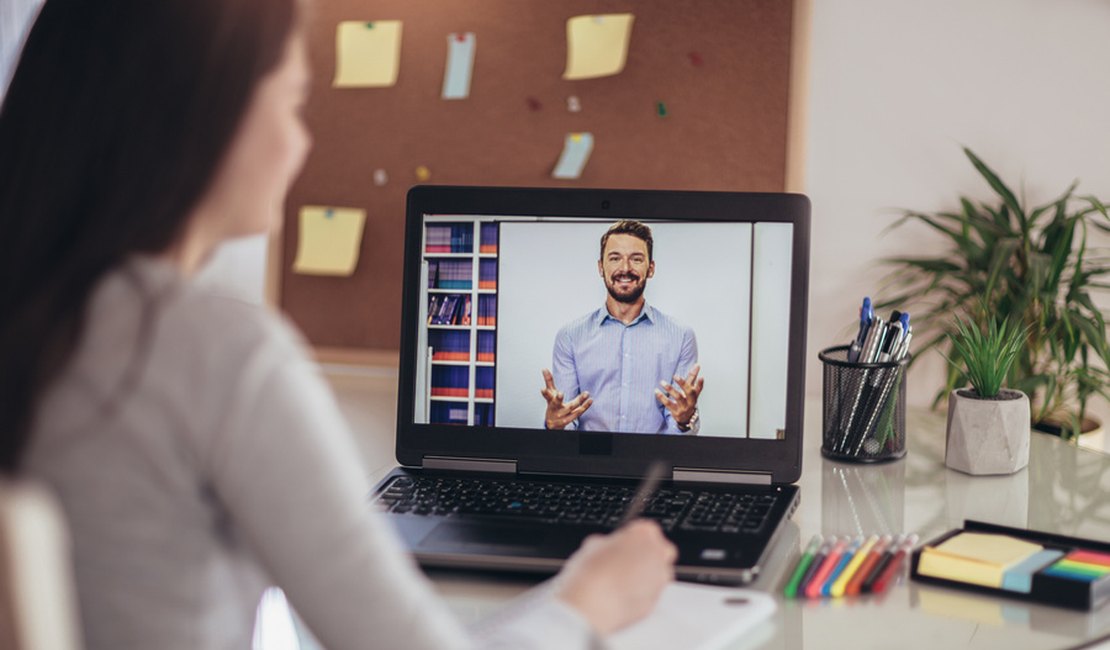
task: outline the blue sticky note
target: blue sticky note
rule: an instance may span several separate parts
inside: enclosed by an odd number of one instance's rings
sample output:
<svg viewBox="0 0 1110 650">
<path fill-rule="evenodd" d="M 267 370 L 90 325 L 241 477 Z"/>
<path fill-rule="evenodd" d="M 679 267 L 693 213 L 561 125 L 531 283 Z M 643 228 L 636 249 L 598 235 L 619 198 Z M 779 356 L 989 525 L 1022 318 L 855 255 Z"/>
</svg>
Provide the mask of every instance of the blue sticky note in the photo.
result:
<svg viewBox="0 0 1110 650">
<path fill-rule="evenodd" d="M 594 142 L 592 133 L 568 133 L 565 139 L 564 148 L 552 174 L 553 179 L 578 179 L 591 154 Z"/>
<path fill-rule="evenodd" d="M 1003 575 L 1001 587 L 1003 589 L 1027 594 L 1031 592 L 1033 574 L 1065 555 L 1062 551 L 1046 549 L 1033 554 L 1028 558 L 1007 570 Z"/>
<path fill-rule="evenodd" d="M 448 46 L 446 68 L 442 91 L 442 99 L 466 99 L 469 94 L 476 44 L 476 38 L 474 33 L 469 32 L 462 34 L 452 33 L 447 36 Z"/>
</svg>

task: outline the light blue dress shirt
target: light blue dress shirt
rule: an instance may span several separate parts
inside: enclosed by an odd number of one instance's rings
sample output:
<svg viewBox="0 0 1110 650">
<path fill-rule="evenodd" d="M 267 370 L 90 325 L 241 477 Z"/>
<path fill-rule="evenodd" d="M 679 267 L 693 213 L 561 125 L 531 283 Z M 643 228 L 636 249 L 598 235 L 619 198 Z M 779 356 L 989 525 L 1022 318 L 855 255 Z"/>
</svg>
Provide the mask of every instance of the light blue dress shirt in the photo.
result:
<svg viewBox="0 0 1110 650">
<path fill-rule="evenodd" d="M 629 326 L 611 316 L 605 306 L 565 325 L 555 337 L 552 371 L 556 388 L 564 393 L 566 402 L 587 390 L 593 400 L 593 405 L 566 429 L 640 433 L 683 434 L 668 410 L 656 399 L 655 392 L 662 380 L 672 384 L 674 375 L 685 376 L 696 362 L 698 356 L 696 338 L 692 328 L 683 325 L 645 303 L 640 315 Z"/>
</svg>

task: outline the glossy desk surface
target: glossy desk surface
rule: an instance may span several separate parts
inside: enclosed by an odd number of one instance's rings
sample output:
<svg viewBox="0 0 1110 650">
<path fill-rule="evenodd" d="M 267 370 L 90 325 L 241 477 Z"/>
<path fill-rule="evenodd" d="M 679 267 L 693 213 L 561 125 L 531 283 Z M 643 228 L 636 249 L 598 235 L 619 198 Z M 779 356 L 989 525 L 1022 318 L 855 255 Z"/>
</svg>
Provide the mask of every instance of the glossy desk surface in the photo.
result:
<svg viewBox="0 0 1110 650">
<path fill-rule="evenodd" d="M 901 581 L 882 595 L 826 601 L 783 601 L 780 591 L 804 544 L 815 534 L 832 535 L 915 532 L 925 541 L 972 519 L 1110 541 L 1110 456 L 1073 446 L 1047 434 L 1033 433 L 1029 467 L 1011 476 L 973 477 L 946 468 L 943 463 L 945 419 L 943 414 L 911 410 L 907 418 L 908 454 L 901 460 L 879 465 L 858 465 L 829 461 L 820 455 L 820 404 L 811 400 L 807 405 L 800 506 L 773 551 L 765 571 L 753 587 L 775 594 L 780 606 L 774 617 L 746 639 L 739 639 L 729 648 L 839 648 L 931 648 L 1068 648 L 1110 633 L 1110 606 L 1088 613 L 980 595 L 907 581 L 905 566 Z M 463 619 L 473 620 L 485 615 L 534 584 L 520 577 L 437 571 L 431 574 L 439 591 Z M 368 454 L 380 462 L 392 449 L 393 430 L 381 422 L 359 422 L 350 409 L 353 388 L 341 379 L 336 387 Z M 373 474 L 384 477 L 390 466 L 382 465 Z"/>
</svg>

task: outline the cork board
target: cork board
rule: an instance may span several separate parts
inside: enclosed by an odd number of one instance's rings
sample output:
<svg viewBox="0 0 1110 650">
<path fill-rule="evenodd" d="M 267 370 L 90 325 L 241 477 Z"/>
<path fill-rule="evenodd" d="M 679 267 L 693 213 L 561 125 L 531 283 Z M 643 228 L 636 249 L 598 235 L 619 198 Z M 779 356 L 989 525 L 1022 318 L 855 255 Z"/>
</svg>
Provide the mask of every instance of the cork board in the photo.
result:
<svg viewBox="0 0 1110 650">
<path fill-rule="evenodd" d="M 270 298 L 300 327 L 317 350 L 347 360 L 388 360 L 399 343 L 405 197 L 421 165 L 430 170 L 430 184 L 754 191 L 797 190 L 800 185 L 802 101 L 808 20 L 808 0 L 671 0 L 667 2 L 620 0 L 438 0 L 434 2 L 324 0 L 314 3 L 307 36 L 315 81 L 305 117 L 315 145 L 288 199 L 282 229 L 271 245 L 269 285 Z M 365 208 L 367 215 L 357 268 L 351 277 L 304 276 L 291 271 L 297 245 L 299 208 L 305 204 Z M 403 20 L 399 75 L 395 86 L 383 88 L 334 88 L 337 24 L 346 20 Z M 567 56 L 566 19 L 577 15 L 627 12 L 635 15 L 624 71 L 601 79 L 562 80 Z M 469 99 L 441 100 L 448 33 L 475 32 L 477 42 Z M 592 132 L 595 148 L 579 180 L 555 180 L 550 176 L 569 132 Z M 372 180 L 376 169 L 385 169 L 389 181 L 381 187 Z M 569 112 L 567 101 L 576 95 L 582 110 Z M 660 118 L 657 102 L 664 102 L 667 115 Z"/>
</svg>

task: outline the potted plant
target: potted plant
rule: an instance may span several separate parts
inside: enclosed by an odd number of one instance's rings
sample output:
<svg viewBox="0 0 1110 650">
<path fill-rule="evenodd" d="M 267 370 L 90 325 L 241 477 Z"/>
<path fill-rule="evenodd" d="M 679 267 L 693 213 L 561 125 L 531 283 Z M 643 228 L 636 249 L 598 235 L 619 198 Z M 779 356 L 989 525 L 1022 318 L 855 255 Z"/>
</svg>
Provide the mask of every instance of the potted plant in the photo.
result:
<svg viewBox="0 0 1110 650">
<path fill-rule="evenodd" d="M 973 475 L 1014 473 L 1028 465 L 1030 428 L 1030 402 L 1022 391 L 1003 388 L 1003 383 L 1021 350 L 1027 331 L 992 318 L 982 328 L 958 318 L 954 322 L 954 330 L 948 335 L 954 355 L 947 360 L 967 378 L 972 387 L 952 390 L 949 398 L 945 460 L 947 466 Z"/>
<path fill-rule="evenodd" d="M 942 234 L 950 246 L 938 256 L 887 259 L 896 268 L 892 278 L 893 294 L 883 305 L 908 305 L 923 344 L 918 353 L 936 346 L 951 356 L 954 330 L 951 314 L 964 311 L 978 323 L 994 317 L 1024 326 L 1026 336 L 1007 375 L 1005 384 L 1030 396 L 1034 426 L 1054 427 L 1062 437 L 1073 439 L 1085 428 L 1087 405 L 1092 398 L 1110 399 L 1110 351 L 1108 347 L 1105 317 L 1092 299 L 1092 293 L 1110 288 L 1110 256 L 1087 239 L 1096 229 L 1110 233 L 1110 217 L 1105 204 L 1094 196 L 1076 194 L 1077 181 L 1051 202 L 1030 208 L 969 149 L 963 151 L 998 198 L 992 203 L 960 197 L 960 210 L 932 213 L 907 211 L 895 226 L 911 221 L 922 223 Z M 955 388 L 966 384 L 967 377 L 962 366 L 949 365 L 946 383 L 937 393 L 934 407 Z"/>
</svg>

